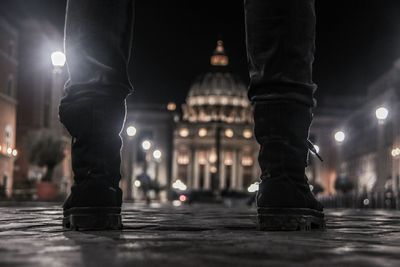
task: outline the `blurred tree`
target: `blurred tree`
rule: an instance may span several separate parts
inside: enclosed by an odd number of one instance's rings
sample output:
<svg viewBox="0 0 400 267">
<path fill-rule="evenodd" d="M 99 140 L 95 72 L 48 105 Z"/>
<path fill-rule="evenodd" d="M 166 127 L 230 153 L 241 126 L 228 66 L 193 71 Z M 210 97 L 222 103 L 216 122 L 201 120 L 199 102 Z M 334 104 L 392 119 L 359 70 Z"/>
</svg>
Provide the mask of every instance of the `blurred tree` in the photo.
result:
<svg viewBox="0 0 400 267">
<path fill-rule="evenodd" d="M 45 176 L 41 179 L 43 181 L 51 182 L 53 173 L 55 166 L 63 160 L 65 156 L 64 151 L 64 142 L 61 136 L 50 130 L 40 130 L 32 133 L 28 141 L 28 155 L 30 163 L 37 165 L 40 167 L 46 167 L 47 169 Z"/>
</svg>

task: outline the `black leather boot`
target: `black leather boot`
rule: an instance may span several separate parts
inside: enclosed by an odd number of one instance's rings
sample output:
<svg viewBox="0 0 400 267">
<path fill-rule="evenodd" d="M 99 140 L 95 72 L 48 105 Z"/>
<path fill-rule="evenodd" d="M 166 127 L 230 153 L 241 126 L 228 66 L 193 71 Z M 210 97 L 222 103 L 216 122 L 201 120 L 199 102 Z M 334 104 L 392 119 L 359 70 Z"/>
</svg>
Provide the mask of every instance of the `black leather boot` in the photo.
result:
<svg viewBox="0 0 400 267">
<path fill-rule="evenodd" d="M 121 217 L 122 192 L 119 186 L 120 176 L 120 150 L 122 143 L 119 135 L 122 127 L 125 115 L 125 104 L 123 100 L 118 100 L 107 97 L 102 99 L 92 99 L 80 96 L 74 96 L 70 95 L 62 100 L 60 107 L 60 119 L 72 136 L 72 166 L 74 173 L 74 184 L 71 189 L 71 193 L 63 205 L 64 210 L 63 227 L 67 229 L 84 230 L 122 229 Z"/>
<path fill-rule="evenodd" d="M 291 101 L 266 101 L 264 102 L 256 102 L 254 108 L 255 130 L 255 137 L 260 145 L 259 162 L 262 171 L 259 189 L 257 196 L 258 220 L 260 230 L 285 230 L 289 231 L 300 230 L 323 229 L 325 225 L 323 207 L 315 198 L 310 189 L 305 172 L 307 162 L 308 150 L 314 148 L 308 140 L 309 129 L 312 119 L 311 107 Z"/>
</svg>

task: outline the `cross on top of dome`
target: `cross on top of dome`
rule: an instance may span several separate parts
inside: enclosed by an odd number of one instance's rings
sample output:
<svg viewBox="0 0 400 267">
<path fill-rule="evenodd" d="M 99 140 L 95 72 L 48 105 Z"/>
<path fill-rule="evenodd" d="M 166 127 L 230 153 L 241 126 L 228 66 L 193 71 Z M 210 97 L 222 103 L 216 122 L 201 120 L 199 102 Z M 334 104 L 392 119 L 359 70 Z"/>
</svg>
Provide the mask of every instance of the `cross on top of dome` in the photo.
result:
<svg viewBox="0 0 400 267">
<path fill-rule="evenodd" d="M 222 40 L 219 40 L 217 43 L 217 47 L 216 47 L 212 56 L 211 57 L 210 61 L 212 66 L 227 66 L 229 63 L 229 58 L 226 56 L 225 51 Z"/>
</svg>

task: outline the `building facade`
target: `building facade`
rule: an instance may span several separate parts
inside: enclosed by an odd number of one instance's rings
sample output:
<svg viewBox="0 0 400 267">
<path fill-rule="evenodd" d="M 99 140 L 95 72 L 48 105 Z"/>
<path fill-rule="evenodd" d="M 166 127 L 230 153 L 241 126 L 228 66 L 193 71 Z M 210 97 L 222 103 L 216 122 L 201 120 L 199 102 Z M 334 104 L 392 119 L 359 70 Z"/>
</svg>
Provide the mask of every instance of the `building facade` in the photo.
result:
<svg viewBox="0 0 400 267">
<path fill-rule="evenodd" d="M 72 182 L 72 173 L 70 163 L 69 136 L 65 131 L 58 118 L 58 108 L 59 102 L 63 93 L 63 85 L 66 79 L 66 68 L 53 66 L 51 56 L 54 51 L 63 51 L 63 38 L 61 34 L 53 25 L 46 21 L 36 20 L 25 16 L 18 21 L 19 25 L 18 30 L 20 34 L 20 43 L 18 47 L 19 54 L 18 83 L 17 131 L 16 131 L 18 155 L 15 165 L 14 175 L 16 198 L 19 195 L 35 195 L 35 190 L 36 184 L 40 182 L 46 170 L 31 163 L 29 159 L 29 144 L 32 133 L 40 131 L 52 131 L 55 135 L 63 137 L 65 141 L 65 159 L 54 169 L 53 182 L 58 185 L 61 194 L 66 195 Z"/>
<path fill-rule="evenodd" d="M 182 120 L 177 123 L 174 133 L 174 150 L 172 164 L 172 179 L 182 181 L 190 190 L 211 191 L 217 193 L 225 191 L 245 191 L 249 185 L 259 178 L 259 169 L 257 163 L 258 146 L 253 136 L 252 130 L 253 126 L 251 105 L 248 99 L 246 86 L 233 74 L 229 70 L 229 59 L 225 53 L 223 42 L 219 40 L 210 61 L 211 67 L 209 72 L 199 76 L 192 85 L 186 98 L 186 102 L 182 107 L 183 115 Z"/>
<path fill-rule="evenodd" d="M 122 177 L 121 186 L 124 193 L 124 198 L 129 200 L 134 199 L 138 200 L 144 197 L 136 181 L 138 176 L 145 173 L 150 177 L 154 185 L 164 188 L 169 188 L 171 184 L 172 145 L 172 134 L 174 130 L 174 119 L 176 119 L 175 104 L 171 102 L 169 105 L 151 104 L 144 104 L 134 103 L 128 97 L 127 106 L 127 114 L 124 129 L 121 134 L 123 140 L 122 157 Z M 152 198 L 158 198 L 163 201 L 167 200 L 167 193 L 163 189 L 159 196 L 152 196 Z"/>
<path fill-rule="evenodd" d="M 334 195 L 338 193 L 337 183 L 338 179 L 352 185 L 351 190 L 356 193 L 381 192 L 391 190 L 398 195 L 399 189 L 400 165 L 400 126 L 398 120 L 400 113 L 400 59 L 393 66 L 393 67 L 373 83 L 368 89 L 365 97 L 352 97 L 342 98 L 337 96 L 320 104 L 316 111 L 313 124 L 311 128 L 311 139 L 319 146 L 324 162 L 319 162 L 311 155 L 311 162 L 308 172 L 312 180 L 318 183 L 323 187 L 325 195 Z M 335 140 L 335 134 L 339 131 L 343 132 L 343 140 L 339 139 Z"/>
<path fill-rule="evenodd" d="M 5 18 L 0 15 L 0 102 L 0 199 L 7 197 L 11 197 L 12 193 L 13 181 L 14 161 L 17 155 L 16 144 L 16 117 L 17 101 L 16 97 L 18 60 L 18 30 Z"/>
</svg>

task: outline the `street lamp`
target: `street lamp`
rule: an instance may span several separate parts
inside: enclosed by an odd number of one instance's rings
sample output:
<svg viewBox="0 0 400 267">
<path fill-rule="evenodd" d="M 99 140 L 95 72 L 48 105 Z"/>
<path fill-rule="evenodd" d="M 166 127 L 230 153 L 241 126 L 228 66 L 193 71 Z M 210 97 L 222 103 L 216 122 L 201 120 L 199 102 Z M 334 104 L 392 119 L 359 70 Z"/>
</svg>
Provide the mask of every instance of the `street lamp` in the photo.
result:
<svg viewBox="0 0 400 267">
<path fill-rule="evenodd" d="M 128 184 L 127 191 L 127 199 L 132 201 L 133 197 L 133 193 L 134 191 L 132 187 L 132 183 L 134 174 L 134 158 L 133 151 L 135 146 L 133 145 L 136 143 L 133 137 L 137 134 L 137 128 L 132 125 L 131 125 L 126 128 L 126 133 L 128 136 L 128 140 L 130 144 L 128 147 L 128 175 L 127 180 Z M 135 181 L 135 186 L 138 187 L 136 182 L 138 182 L 139 181 Z"/>
<path fill-rule="evenodd" d="M 66 61 L 66 57 L 64 53 L 60 51 L 56 51 L 52 53 L 51 56 L 52 65 L 55 67 L 61 68 L 65 65 Z"/>
<path fill-rule="evenodd" d="M 162 155 L 161 151 L 157 149 L 158 150 L 154 150 L 153 152 L 153 156 L 156 161 L 159 161 L 160 160 Z"/>
<path fill-rule="evenodd" d="M 134 126 L 130 126 L 128 127 L 127 127 L 126 131 L 128 136 L 132 137 L 136 135 L 137 131 L 137 130 Z"/>
<path fill-rule="evenodd" d="M 377 118 L 379 122 L 384 122 L 387 118 L 389 114 L 389 112 L 387 108 L 383 106 L 379 107 L 378 107 L 375 112 L 376 118 Z"/>
<path fill-rule="evenodd" d="M 334 135 L 335 140 L 339 143 L 341 143 L 345 140 L 345 136 L 346 137 L 344 132 L 342 131 L 337 131 Z"/>
<path fill-rule="evenodd" d="M 141 145 L 142 145 L 142 148 L 146 151 L 148 151 L 151 147 L 151 142 L 148 140 L 144 140 Z"/>
<path fill-rule="evenodd" d="M 385 188 L 386 176 L 386 169 L 385 171 L 386 163 L 385 138 L 384 134 L 385 130 L 384 124 L 389 114 L 389 112 L 387 108 L 383 106 L 379 106 L 375 111 L 376 118 L 378 119 L 377 139 L 377 143 L 376 170 L 377 177 L 376 188 L 377 190 L 383 192 Z"/>
<path fill-rule="evenodd" d="M 156 167 L 155 172 L 155 179 L 157 182 L 158 184 L 159 180 L 159 165 L 161 161 L 162 154 L 160 150 L 157 149 L 153 151 L 153 157 L 155 160 Z"/>
</svg>

